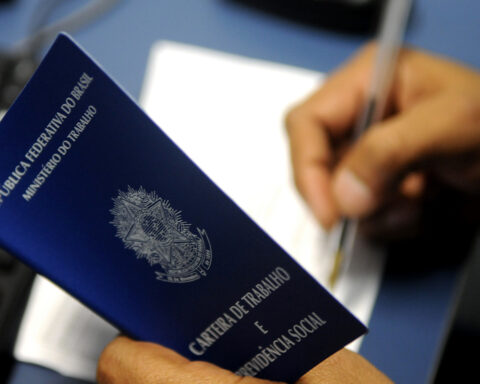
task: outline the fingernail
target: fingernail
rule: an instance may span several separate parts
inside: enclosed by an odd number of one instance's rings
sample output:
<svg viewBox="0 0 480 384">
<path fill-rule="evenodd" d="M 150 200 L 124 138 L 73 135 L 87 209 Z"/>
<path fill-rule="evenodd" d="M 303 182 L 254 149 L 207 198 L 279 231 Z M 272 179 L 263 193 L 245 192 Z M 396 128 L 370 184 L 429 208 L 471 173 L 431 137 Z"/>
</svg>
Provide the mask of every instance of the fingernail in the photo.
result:
<svg viewBox="0 0 480 384">
<path fill-rule="evenodd" d="M 375 205 L 375 200 L 373 194 L 368 186 L 352 172 L 348 169 L 342 169 L 334 182 L 333 191 L 342 212 L 350 216 L 359 216 L 371 211 Z"/>
</svg>

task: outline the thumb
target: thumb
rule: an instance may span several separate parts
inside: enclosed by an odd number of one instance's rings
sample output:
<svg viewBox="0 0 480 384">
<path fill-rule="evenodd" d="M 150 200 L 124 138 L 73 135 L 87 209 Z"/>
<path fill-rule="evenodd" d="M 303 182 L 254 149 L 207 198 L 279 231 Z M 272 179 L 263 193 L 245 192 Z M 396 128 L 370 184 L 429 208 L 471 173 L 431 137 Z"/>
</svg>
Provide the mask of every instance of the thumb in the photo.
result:
<svg viewBox="0 0 480 384">
<path fill-rule="evenodd" d="M 121 335 L 111 342 L 102 353 L 99 360 L 97 370 L 97 380 L 99 384 L 183 384 L 187 383 L 216 384 L 283 384 L 281 383 L 247 377 L 240 377 L 231 372 L 209 363 L 198 361 L 192 362 L 172 350 L 157 344 L 145 342 L 137 342 Z"/>
<path fill-rule="evenodd" d="M 373 126 L 358 141 L 344 158 L 335 172 L 333 182 L 333 194 L 341 213 L 351 217 L 363 217 L 376 210 L 387 196 L 399 183 L 408 171 L 423 164 L 428 160 L 430 164 L 467 153 L 480 146 L 480 104 L 476 98 L 452 92 L 439 94 L 421 102 L 404 112 Z"/>
</svg>

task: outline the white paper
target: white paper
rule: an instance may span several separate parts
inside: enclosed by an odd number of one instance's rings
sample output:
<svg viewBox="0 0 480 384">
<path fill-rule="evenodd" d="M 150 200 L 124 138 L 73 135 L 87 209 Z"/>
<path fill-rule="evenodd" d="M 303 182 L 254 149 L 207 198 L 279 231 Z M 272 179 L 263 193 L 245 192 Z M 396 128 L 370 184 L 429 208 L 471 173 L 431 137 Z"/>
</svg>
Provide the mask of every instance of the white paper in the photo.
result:
<svg viewBox="0 0 480 384">
<path fill-rule="evenodd" d="M 192 159 L 221 188 L 255 221 L 314 277 L 326 287 L 333 263 L 333 248 L 339 235 L 338 229 L 328 236 L 316 222 L 294 187 L 289 155 L 288 140 L 284 126 L 284 117 L 289 108 L 319 87 L 324 78 L 323 74 L 305 69 L 238 56 L 173 42 L 161 41 L 152 48 L 140 102 L 148 114 Z M 383 269 L 383 259 L 381 251 L 362 241 L 358 241 L 350 265 L 340 276 L 332 293 L 341 302 L 363 322 L 368 324 L 378 291 Z M 360 339 L 348 347 L 358 351 L 362 339 Z"/>
<path fill-rule="evenodd" d="M 154 121 L 241 207 L 311 274 L 325 286 L 332 266 L 331 238 L 319 227 L 294 188 L 289 161 L 288 143 L 283 124 L 284 115 L 288 108 L 318 87 L 323 79 L 323 74 L 298 68 L 228 54 L 172 42 L 159 42 L 152 47 L 140 103 Z M 96 362 L 102 349 L 117 334 L 116 330 L 57 287 L 42 278 L 36 278 L 15 348 L 15 357 L 20 360 L 46 366 L 66 375 L 93 381 L 95 377 Z M 376 250 L 361 248 L 354 260 L 340 277 L 332 294 L 367 325 L 376 299 L 382 272 L 382 258 Z M 359 350 L 360 340 L 349 345 L 350 349 Z"/>
<path fill-rule="evenodd" d="M 97 361 L 104 347 L 118 334 L 117 330 L 75 299 L 43 277 L 36 276 L 16 342 L 14 353 L 16 359 L 22 361 L 40 365 L 53 369 L 67 376 L 94 381 L 96 372 Z"/>
</svg>

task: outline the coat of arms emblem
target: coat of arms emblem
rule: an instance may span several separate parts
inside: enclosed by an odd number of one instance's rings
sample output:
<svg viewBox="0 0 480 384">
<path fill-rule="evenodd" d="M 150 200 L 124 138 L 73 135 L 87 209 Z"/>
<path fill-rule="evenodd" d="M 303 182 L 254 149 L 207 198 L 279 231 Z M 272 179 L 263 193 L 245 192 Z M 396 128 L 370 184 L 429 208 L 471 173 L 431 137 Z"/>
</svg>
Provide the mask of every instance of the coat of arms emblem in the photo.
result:
<svg viewBox="0 0 480 384">
<path fill-rule="evenodd" d="M 150 266 L 154 267 L 156 278 L 163 281 L 175 283 L 183 283 L 195 281 L 205 275 L 210 267 L 212 259 L 212 249 L 206 231 L 202 229 L 196 228 L 196 234 L 190 230 L 190 225 L 183 220 L 180 212 L 171 207 L 169 201 L 161 198 L 154 192 L 147 193 L 141 186 L 137 191 L 129 186 L 127 192 L 119 191 L 118 196 L 113 199 L 114 205 L 110 212 L 115 216 L 111 223 L 117 228 L 116 236 L 122 240 L 126 248 L 134 251 L 138 259 L 146 259 Z"/>
</svg>

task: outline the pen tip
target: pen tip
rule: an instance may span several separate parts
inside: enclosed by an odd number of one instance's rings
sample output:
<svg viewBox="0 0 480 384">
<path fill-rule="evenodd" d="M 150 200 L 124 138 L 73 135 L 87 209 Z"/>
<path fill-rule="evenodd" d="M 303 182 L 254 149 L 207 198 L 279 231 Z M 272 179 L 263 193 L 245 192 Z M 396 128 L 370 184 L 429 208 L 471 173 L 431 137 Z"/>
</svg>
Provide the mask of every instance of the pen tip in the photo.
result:
<svg viewBox="0 0 480 384">
<path fill-rule="evenodd" d="M 333 267 L 329 277 L 329 284 L 330 288 L 334 288 L 339 276 L 343 258 L 343 254 L 342 249 L 339 249 L 335 254 Z"/>
</svg>

